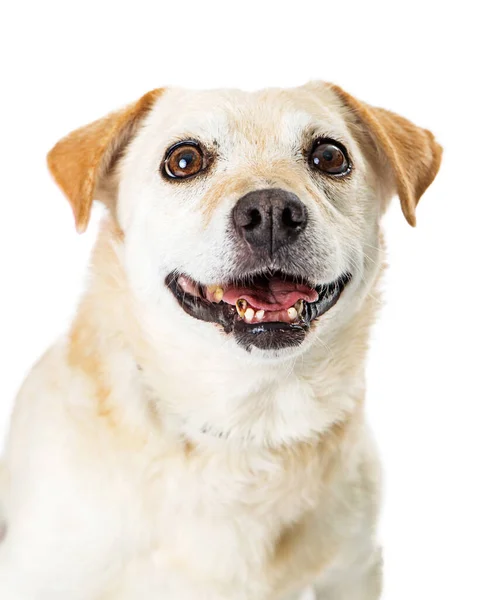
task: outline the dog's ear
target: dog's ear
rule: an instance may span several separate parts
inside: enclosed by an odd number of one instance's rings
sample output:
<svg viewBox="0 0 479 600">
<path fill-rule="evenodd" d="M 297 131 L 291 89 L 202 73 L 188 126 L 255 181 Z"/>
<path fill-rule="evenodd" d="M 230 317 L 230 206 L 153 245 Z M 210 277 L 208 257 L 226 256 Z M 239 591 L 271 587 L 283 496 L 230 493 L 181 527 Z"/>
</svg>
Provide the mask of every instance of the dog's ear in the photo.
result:
<svg viewBox="0 0 479 600">
<path fill-rule="evenodd" d="M 387 110 L 370 106 L 355 98 L 334 84 L 327 85 L 333 91 L 347 109 L 349 118 L 353 120 L 355 125 L 365 130 L 374 143 L 378 152 L 389 166 L 392 171 L 394 182 L 394 190 L 399 196 L 403 213 L 410 225 L 415 226 L 416 222 L 415 210 L 420 198 L 433 181 L 440 167 L 442 152 L 442 148 L 435 140 L 433 134 L 429 131 L 416 126 L 406 119 Z"/>
<path fill-rule="evenodd" d="M 74 131 L 58 142 L 48 154 L 47 160 L 49 169 L 55 180 L 66 196 L 73 210 L 77 231 L 81 233 L 85 231 L 89 221 L 93 199 L 103 200 L 107 205 L 111 202 L 111 183 L 108 178 L 113 172 L 115 165 L 145 116 L 161 93 L 161 88 L 147 93 L 135 103 L 81 128 Z"/>
</svg>

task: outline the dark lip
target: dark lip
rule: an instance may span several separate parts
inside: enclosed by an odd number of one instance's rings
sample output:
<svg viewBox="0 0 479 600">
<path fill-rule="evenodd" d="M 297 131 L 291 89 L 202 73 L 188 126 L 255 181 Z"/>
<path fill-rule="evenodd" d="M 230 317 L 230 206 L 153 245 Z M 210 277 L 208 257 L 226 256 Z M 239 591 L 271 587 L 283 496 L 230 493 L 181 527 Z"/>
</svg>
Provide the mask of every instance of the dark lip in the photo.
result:
<svg viewBox="0 0 479 600">
<path fill-rule="evenodd" d="M 304 302 L 304 312 L 299 322 L 290 324 L 281 322 L 273 322 L 249 324 L 239 318 L 235 307 L 224 302 L 212 303 L 202 297 L 198 297 L 185 293 L 179 285 L 178 280 L 181 274 L 173 271 L 165 278 L 165 283 L 177 300 L 179 304 L 186 313 L 194 318 L 220 325 L 226 334 L 233 333 L 239 345 L 250 351 L 253 346 L 258 348 L 271 350 L 300 345 L 305 338 L 307 332 L 312 322 L 327 312 L 336 304 L 345 288 L 352 278 L 351 273 L 344 273 L 334 281 L 327 284 L 320 284 L 314 287 L 320 296 L 316 302 Z"/>
</svg>

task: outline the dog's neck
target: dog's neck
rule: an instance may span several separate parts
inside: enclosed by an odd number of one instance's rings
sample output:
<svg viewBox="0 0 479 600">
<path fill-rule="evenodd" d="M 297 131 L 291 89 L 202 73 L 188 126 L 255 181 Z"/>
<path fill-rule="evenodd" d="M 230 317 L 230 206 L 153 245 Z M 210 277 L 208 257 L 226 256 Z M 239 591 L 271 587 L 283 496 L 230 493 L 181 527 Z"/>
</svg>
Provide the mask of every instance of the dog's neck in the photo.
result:
<svg viewBox="0 0 479 600">
<path fill-rule="evenodd" d="M 122 235 L 110 222 L 103 225 L 93 256 L 90 288 L 83 299 L 70 336 L 70 359 L 74 366 L 90 372 L 93 355 L 95 364 L 101 364 L 90 376 L 104 380 L 99 385 L 108 390 L 108 411 L 103 404 L 98 414 L 127 411 L 129 420 L 137 397 L 138 409 L 151 427 L 154 422 L 171 433 L 198 443 L 241 443 L 266 445 L 272 447 L 312 440 L 348 416 L 362 401 L 364 390 L 363 373 L 368 331 L 375 312 L 372 299 L 368 298 L 365 306 L 351 321 L 335 332 L 334 339 L 314 345 L 301 357 L 269 362 L 255 360 L 240 348 L 236 354 L 224 344 L 205 351 L 205 335 L 213 330 L 185 327 L 186 335 L 177 334 L 167 315 L 163 322 L 153 323 L 134 297 L 129 287 L 122 264 Z M 121 365 L 121 386 L 116 383 L 118 366 Z M 205 323 L 206 328 L 214 327 Z"/>
</svg>

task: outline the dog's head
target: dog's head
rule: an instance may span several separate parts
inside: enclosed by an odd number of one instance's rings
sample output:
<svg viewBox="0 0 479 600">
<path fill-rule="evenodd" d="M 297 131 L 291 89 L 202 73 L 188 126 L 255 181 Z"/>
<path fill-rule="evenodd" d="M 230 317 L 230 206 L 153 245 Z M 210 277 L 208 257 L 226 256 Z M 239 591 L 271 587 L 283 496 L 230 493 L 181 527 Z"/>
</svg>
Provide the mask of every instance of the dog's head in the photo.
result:
<svg viewBox="0 0 479 600">
<path fill-rule="evenodd" d="M 93 198 L 105 201 L 124 234 L 125 269 L 135 291 L 158 315 L 168 313 L 168 320 L 180 327 L 197 328 L 217 344 L 219 335 L 247 350 L 269 356 L 293 353 L 305 348 L 341 318 L 356 310 L 375 278 L 378 269 L 379 221 L 392 195 L 397 192 L 406 220 L 414 226 L 416 203 L 437 174 L 442 150 L 429 132 L 388 111 L 370 107 L 331 84 L 315 83 L 291 90 L 272 89 L 258 92 L 158 90 L 148 93 L 135 104 L 75 132 L 59 142 L 49 154 L 49 167 L 72 205 L 79 231 L 86 228 Z"/>
</svg>

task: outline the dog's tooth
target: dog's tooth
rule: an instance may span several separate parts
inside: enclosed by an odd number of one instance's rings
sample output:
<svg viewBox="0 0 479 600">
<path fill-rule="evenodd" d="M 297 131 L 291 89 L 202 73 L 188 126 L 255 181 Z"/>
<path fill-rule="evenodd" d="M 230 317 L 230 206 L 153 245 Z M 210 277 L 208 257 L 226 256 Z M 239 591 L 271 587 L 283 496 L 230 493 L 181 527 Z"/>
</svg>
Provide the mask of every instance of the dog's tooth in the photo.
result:
<svg viewBox="0 0 479 600">
<path fill-rule="evenodd" d="M 264 310 L 258 310 L 257 312 L 256 310 L 255 316 L 257 321 L 261 321 L 264 318 L 265 312 Z"/>
<path fill-rule="evenodd" d="M 246 310 L 248 306 L 247 301 L 244 299 L 238 299 L 236 303 L 236 309 L 238 313 L 238 315 L 242 318 L 244 317 Z"/>
<path fill-rule="evenodd" d="M 213 295 L 216 302 L 220 302 L 223 298 L 224 294 L 224 290 L 220 287 L 216 287 L 216 288 Z"/>
<path fill-rule="evenodd" d="M 253 320 L 255 313 L 253 308 L 250 307 L 249 306 L 245 312 L 244 317 L 246 321 L 250 322 Z"/>
<path fill-rule="evenodd" d="M 297 318 L 298 314 L 298 313 L 295 307 L 293 306 L 294 307 L 290 307 L 287 311 L 289 317 L 291 321 L 293 321 Z"/>
<path fill-rule="evenodd" d="M 304 310 L 304 301 L 301 299 L 295 303 L 294 307 L 296 310 L 298 315 L 301 316 Z"/>
</svg>

